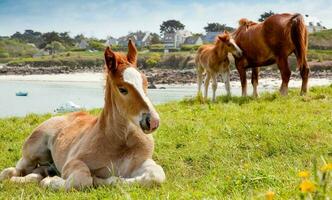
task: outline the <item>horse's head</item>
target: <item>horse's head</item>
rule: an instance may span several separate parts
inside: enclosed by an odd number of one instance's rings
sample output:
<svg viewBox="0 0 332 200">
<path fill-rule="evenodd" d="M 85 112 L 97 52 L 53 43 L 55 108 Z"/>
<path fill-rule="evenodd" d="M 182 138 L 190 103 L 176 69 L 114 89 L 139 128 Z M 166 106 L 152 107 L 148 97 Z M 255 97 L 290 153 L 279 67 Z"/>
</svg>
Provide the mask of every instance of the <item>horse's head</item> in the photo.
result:
<svg viewBox="0 0 332 200">
<path fill-rule="evenodd" d="M 224 31 L 224 33 L 219 35 L 218 34 L 217 41 L 217 46 L 218 44 L 221 46 L 220 48 L 226 49 L 224 50 L 233 54 L 233 56 L 237 57 L 241 57 L 242 55 L 242 51 L 235 42 L 235 41 L 231 36 L 228 31 Z"/>
<path fill-rule="evenodd" d="M 144 74 L 140 73 L 137 68 L 137 49 L 131 40 L 129 40 L 128 47 L 128 51 L 127 55 L 115 52 L 113 52 L 108 46 L 104 52 L 107 75 L 107 83 L 111 90 L 110 94 L 105 95 L 112 95 L 113 101 L 113 106 L 123 117 L 128 119 L 136 125 L 140 127 L 146 133 L 150 133 L 157 129 L 159 125 L 159 116 L 147 95 L 147 80 Z"/>
</svg>

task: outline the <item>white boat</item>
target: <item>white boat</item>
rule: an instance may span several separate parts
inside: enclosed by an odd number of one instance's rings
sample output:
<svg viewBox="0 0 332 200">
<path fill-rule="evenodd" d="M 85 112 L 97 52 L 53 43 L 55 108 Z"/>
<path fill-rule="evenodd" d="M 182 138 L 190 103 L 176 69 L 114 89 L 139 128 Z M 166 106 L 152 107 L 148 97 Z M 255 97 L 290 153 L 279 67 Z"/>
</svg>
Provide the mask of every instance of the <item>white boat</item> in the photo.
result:
<svg viewBox="0 0 332 200">
<path fill-rule="evenodd" d="M 68 101 L 67 103 L 60 105 L 57 109 L 56 107 L 55 112 L 60 113 L 73 112 L 78 111 L 84 108 L 82 108 L 82 107 L 76 104 L 71 101 Z"/>
</svg>

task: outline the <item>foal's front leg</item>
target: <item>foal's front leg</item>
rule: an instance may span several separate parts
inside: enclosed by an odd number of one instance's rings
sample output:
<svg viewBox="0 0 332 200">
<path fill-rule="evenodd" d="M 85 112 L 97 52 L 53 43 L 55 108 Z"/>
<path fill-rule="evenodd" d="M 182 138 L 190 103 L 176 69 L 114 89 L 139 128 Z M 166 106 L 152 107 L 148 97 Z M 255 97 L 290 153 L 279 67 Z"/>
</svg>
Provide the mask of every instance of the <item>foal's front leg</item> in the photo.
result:
<svg viewBox="0 0 332 200">
<path fill-rule="evenodd" d="M 225 84 L 226 91 L 228 96 L 231 96 L 230 83 L 230 70 L 229 70 L 226 72 L 222 73 L 222 77 Z"/>
<path fill-rule="evenodd" d="M 57 190 L 60 189 L 70 190 L 71 189 L 81 189 L 92 186 L 93 184 L 93 179 L 91 175 L 90 170 L 86 164 L 83 161 L 79 160 L 72 160 L 65 164 L 65 165 L 62 171 L 62 177 L 64 177 L 65 178 L 61 178 L 57 176 L 51 177 L 47 177 L 42 180 L 41 183 L 42 186 L 45 187 Z"/>
<path fill-rule="evenodd" d="M 111 185 L 117 183 L 117 182 L 124 183 L 128 184 L 137 183 L 144 185 L 160 184 L 165 181 L 165 174 L 161 166 L 155 163 L 156 162 L 151 159 L 147 159 L 138 169 L 134 170 L 129 178 L 114 177 L 114 176 L 104 179 L 94 177 L 94 185 L 98 186 L 99 185 Z"/>
<path fill-rule="evenodd" d="M 208 96 L 208 89 L 211 77 L 210 73 L 208 72 L 206 72 L 206 76 L 204 84 L 205 88 L 203 89 L 205 89 L 204 94 L 204 99 L 207 100 Z"/>
</svg>

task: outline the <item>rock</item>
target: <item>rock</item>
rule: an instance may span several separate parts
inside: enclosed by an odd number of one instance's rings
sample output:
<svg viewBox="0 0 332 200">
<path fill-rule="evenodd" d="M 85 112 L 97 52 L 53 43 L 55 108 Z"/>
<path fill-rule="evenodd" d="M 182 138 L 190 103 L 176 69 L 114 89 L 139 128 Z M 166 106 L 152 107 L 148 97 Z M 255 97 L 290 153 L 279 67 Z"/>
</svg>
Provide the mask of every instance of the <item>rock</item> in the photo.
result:
<svg viewBox="0 0 332 200">
<path fill-rule="evenodd" d="M 152 83 L 151 82 L 148 86 L 148 89 L 157 89 L 156 85 L 155 85 Z"/>
</svg>

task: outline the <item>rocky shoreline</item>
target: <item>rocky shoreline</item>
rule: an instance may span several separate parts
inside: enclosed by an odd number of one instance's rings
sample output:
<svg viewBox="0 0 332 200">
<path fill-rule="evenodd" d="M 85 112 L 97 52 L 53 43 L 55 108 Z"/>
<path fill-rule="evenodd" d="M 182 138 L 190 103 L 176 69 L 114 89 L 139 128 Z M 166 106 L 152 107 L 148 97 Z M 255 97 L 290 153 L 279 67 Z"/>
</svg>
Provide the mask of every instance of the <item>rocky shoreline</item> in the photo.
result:
<svg viewBox="0 0 332 200">
<path fill-rule="evenodd" d="M 176 69 L 153 68 L 151 69 L 141 69 L 146 75 L 151 86 L 153 87 L 154 84 L 179 84 L 196 83 L 196 78 L 197 80 L 195 69 L 184 69 L 180 70 Z M 75 68 L 64 66 L 57 66 L 44 68 L 40 67 L 20 66 L 8 67 L 10 66 L 0 66 L 0 75 L 13 75 L 52 74 L 65 74 L 87 72 L 102 72 L 100 67 L 86 69 L 82 68 Z M 309 63 L 311 70 L 310 77 L 315 78 L 325 78 L 332 79 L 332 61 L 326 61 L 324 62 L 311 62 Z M 271 66 L 261 68 L 259 76 L 262 78 L 271 78 L 280 79 L 280 73 L 278 69 L 274 66 L 270 67 Z M 231 72 L 231 81 L 239 81 L 239 76 L 237 70 L 233 69 Z M 300 75 L 298 71 L 293 71 L 290 79 L 301 79 Z M 251 70 L 248 68 L 247 73 L 248 82 L 250 80 L 251 74 Z M 221 81 L 220 75 L 218 80 Z"/>
</svg>

